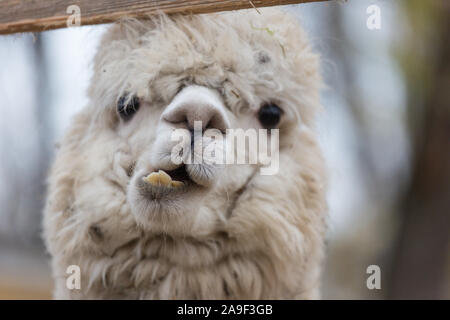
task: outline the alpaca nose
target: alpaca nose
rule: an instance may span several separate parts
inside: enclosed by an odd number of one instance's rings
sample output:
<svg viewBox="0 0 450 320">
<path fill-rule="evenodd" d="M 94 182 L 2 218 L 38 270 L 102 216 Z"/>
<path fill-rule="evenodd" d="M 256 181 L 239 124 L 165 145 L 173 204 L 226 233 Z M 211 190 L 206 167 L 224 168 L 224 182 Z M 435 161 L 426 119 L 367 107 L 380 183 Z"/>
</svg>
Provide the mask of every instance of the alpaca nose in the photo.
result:
<svg viewBox="0 0 450 320">
<path fill-rule="evenodd" d="M 201 125 L 203 131 L 207 129 L 217 129 L 223 132 L 230 127 L 228 119 L 225 111 L 225 107 L 220 96 L 216 91 L 202 86 L 192 85 L 185 88 L 179 93 L 175 97 L 163 113 L 162 115 L 162 119 L 177 126 L 177 127 L 181 126 L 194 131 L 194 125 Z"/>
</svg>

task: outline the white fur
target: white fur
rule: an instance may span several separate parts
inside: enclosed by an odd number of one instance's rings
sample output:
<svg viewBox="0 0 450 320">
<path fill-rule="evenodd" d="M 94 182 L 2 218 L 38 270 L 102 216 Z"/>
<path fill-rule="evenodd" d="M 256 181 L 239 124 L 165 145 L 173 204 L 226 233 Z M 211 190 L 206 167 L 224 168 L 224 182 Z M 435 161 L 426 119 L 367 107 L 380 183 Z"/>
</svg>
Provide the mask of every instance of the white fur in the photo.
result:
<svg viewBox="0 0 450 320">
<path fill-rule="evenodd" d="M 52 260 L 55 283 L 54 298 L 225 299 L 298 298 L 318 298 L 326 214 L 325 191 L 326 181 L 322 157 L 315 138 L 314 117 L 319 107 L 319 90 L 321 83 L 318 68 L 318 58 L 311 50 L 303 31 L 293 18 L 275 9 L 262 9 L 260 15 L 254 10 L 220 14 L 169 17 L 160 16 L 149 21 L 127 21 L 114 25 L 104 38 L 95 59 L 95 71 L 89 91 L 90 103 L 77 115 L 63 139 L 50 175 L 48 197 L 44 220 L 44 235 Z M 284 111 L 280 131 L 280 170 L 275 176 L 261 176 L 256 165 L 232 165 L 221 168 L 213 186 L 189 191 L 178 196 L 150 203 L 139 196 L 135 185 L 142 175 L 160 168 L 163 164 L 160 144 L 155 143 L 166 133 L 159 130 L 163 114 L 182 86 L 196 85 L 215 91 L 226 109 L 222 109 L 231 128 L 260 128 L 256 114 L 263 101 L 275 101 Z M 141 100 L 141 108 L 129 122 L 120 121 L 115 111 L 117 99 L 126 93 L 136 94 Z M 66 289 L 66 267 L 76 264 L 81 267 L 81 290 Z"/>
</svg>

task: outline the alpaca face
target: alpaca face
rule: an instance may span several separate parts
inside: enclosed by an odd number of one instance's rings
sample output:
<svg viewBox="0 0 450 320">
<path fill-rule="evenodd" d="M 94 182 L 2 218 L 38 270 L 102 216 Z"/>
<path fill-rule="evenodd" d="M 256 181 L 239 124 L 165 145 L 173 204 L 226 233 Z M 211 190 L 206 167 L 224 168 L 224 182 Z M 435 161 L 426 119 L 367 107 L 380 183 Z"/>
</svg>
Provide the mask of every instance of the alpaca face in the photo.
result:
<svg viewBox="0 0 450 320">
<path fill-rule="evenodd" d="M 325 208 L 322 158 L 314 138 L 313 121 L 318 105 L 319 76 L 316 55 L 312 53 L 302 29 L 290 18 L 278 11 L 263 10 L 261 15 L 251 11 L 240 13 L 171 18 L 163 17 L 147 22 L 133 21 L 114 26 L 104 38 L 95 60 L 95 71 L 89 91 L 91 102 L 77 117 L 62 143 L 50 179 L 49 199 L 45 214 L 46 235 L 56 274 L 63 274 L 65 264 L 80 264 L 91 271 L 87 286 L 92 289 L 100 276 L 114 279 L 116 289 L 134 286 L 139 297 L 190 297 L 217 298 L 225 295 L 239 297 L 312 296 L 316 293 L 317 265 L 320 260 Z M 214 269 L 221 293 L 202 292 L 215 286 L 199 280 L 197 291 L 189 293 L 179 288 L 170 293 L 144 288 L 148 277 L 162 279 L 174 266 L 180 272 L 197 269 L 205 280 Z M 210 160 L 230 145 L 227 139 L 234 131 L 249 134 L 254 130 L 258 138 L 246 144 L 231 146 L 235 156 L 243 155 L 244 163 Z M 261 148 L 258 144 L 256 160 L 252 161 L 251 144 L 259 142 L 261 129 L 269 129 L 266 143 L 269 147 L 267 154 L 278 156 L 275 170 L 270 174 L 261 174 L 261 169 L 272 164 L 259 158 Z M 243 270 L 248 270 L 247 285 L 227 283 Z M 217 275 L 223 271 L 231 273 L 223 279 Z M 237 270 L 224 267 L 229 261 Z M 194 280 L 187 287 L 195 290 Z M 197 279 L 191 273 L 186 279 Z M 253 281 L 266 283 L 255 286 Z M 129 278 L 121 278 L 125 272 Z"/>
<path fill-rule="evenodd" d="M 234 192 L 246 185 L 259 168 L 257 160 L 251 165 L 249 157 L 249 149 L 258 147 L 258 139 L 245 139 L 248 134 L 258 138 L 256 129 L 276 129 L 281 120 L 282 110 L 274 104 L 263 103 L 258 112 L 254 112 L 238 117 L 227 108 L 218 90 L 194 84 L 190 84 L 179 91 L 162 111 L 155 128 L 156 135 L 147 142 L 148 147 L 142 150 L 136 157 L 134 171 L 127 190 L 127 200 L 138 223 L 148 230 L 179 234 L 194 235 L 219 224 L 218 218 L 223 218 L 223 212 L 230 212 L 230 204 L 225 204 L 215 212 L 204 210 L 198 205 L 204 201 L 217 202 L 213 199 Z M 117 130 L 125 133 L 127 141 L 134 136 L 141 137 L 150 136 L 149 129 L 146 125 L 154 117 L 153 113 L 140 113 L 134 106 L 132 120 L 128 112 L 123 118 Z M 278 146 L 278 135 L 272 136 L 265 130 L 260 131 L 271 146 L 271 139 L 277 139 L 274 145 Z M 237 184 L 234 170 L 240 170 Z M 242 161 L 238 164 L 237 155 L 242 156 Z M 235 137 L 233 129 L 240 129 Z M 230 153 L 232 146 L 237 153 Z M 213 229 L 207 232 L 217 231 Z"/>
<path fill-rule="evenodd" d="M 220 170 L 218 166 L 203 159 L 192 162 L 195 152 L 203 154 L 204 149 L 214 140 L 206 138 L 208 130 L 216 130 L 221 137 L 230 126 L 230 121 L 224 104 L 217 91 L 199 85 L 189 85 L 181 90 L 163 110 L 156 127 L 157 134 L 148 149 L 144 151 L 137 161 L 134 175 L 128 187 L 128 201 L 137 220 L 144 226 L 152 229 L 160 221 L 166 221 L 167 231 L 178 221 L 182 221 L 181 227 L 186 228 L 186 223 L 193 219 L 198 211 L 195 204 L 202 200 L 198 197 L 208 193 L 220 178 Z M 133 134 L 145 135 L 146 128 L 139 124 L 132 129 Z M 179 142 L 175 140 L 177 136 L 184 138 Z M 195 125 L 199 126 L 196 133 Z M 126 126 L 134 126 L 130 123 Z M 149 120 L 145 118 L 144 123 Z"/>
</svg>

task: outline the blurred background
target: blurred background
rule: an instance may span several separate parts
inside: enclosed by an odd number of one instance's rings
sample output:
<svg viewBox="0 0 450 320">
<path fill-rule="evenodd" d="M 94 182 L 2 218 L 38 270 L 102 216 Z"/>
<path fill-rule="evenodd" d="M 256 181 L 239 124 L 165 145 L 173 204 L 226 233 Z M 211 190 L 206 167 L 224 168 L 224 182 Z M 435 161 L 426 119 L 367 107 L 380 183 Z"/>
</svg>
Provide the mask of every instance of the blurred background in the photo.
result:
<svg viewBox="0 0 450 320">
<path fill-rule="evenodd" d="M 450 299 L 450 2 L 446 0 L 351 0 L 347 2 L 314 3 L 283 7 L 298 18 L 309 34 L 315 49 L 323 56 L 322 71 L 327 86 L 323 91 L 322 97 L 325 108 L 318 121 L 318 130 L 330 173 L 329 207 L 330 213 L 326 263 L 323 272 L 323 297 L 327 299 Z M 91 74 L 91 61 L 105 26 L 91 26 L 29 34 L 0 36 L 0 299 L 51 298 L 52 285 L 48 260 L 41 238 L 41 213 L 44 201 L 46 173 L 54 156 L 54 146 L 69 123 L 71 116 L 87 103 L 86 90 Z M 366 285 L 368 265 L 378 265 L 381 271 L 381 289 L 369 290 Z M 380 9 L 381 29 L 368 29 L 367 21 L 371 15 L 365 10 L 374 4 Z"/>
</svg>

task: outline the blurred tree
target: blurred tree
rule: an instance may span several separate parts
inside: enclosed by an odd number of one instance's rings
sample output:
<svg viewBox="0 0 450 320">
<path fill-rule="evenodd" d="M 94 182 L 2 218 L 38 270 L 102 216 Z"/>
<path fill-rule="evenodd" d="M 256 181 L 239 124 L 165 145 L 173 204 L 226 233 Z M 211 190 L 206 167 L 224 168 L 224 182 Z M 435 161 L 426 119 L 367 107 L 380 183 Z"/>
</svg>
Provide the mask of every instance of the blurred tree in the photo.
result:
<svg viewBox="0 0 450 320">
<path fill-rule="evenodd" d="M 391 150 L 382 143 L 388 125 L 399 124 L 403 120 L 397 117 L 389 124 L 377 127 L 372 124 L 381 122 L 382 118 L 374 117 L 373 109 L 377 109 L 388 100 L 382 97 L 376 101 L 371 101 L 359 80 L 368 74 L 362 74 L 363 64 L 377 61 L 364 37 L 368 37 L 372 41 L 379 41 L 383 37 L 363 27 L 355 30 L 355 26 L 362 21 L 355 18 L 354 12 L 364 12 L 368 4 L 356 7 L 356 2 L 345 4 L 334 3 L 328 5 L 327 18 L 328 27 L 326 33 L 330 50 L 328 59 L 337 63 L 325 83 L 333 84 L 333 89 L 343 102 L 343 112 L 349 115 L 353 141 L 352 148 L 355 155 L 357 165 L 351 169 L 358 173 L 358 178 L 367 193 L 364 206 L 358 208 L 353 214 L 352 226 L 342 235 L 333 239 L 328 245 L 329 251 L 325 281 L 333 284 L 325 288 L 327 298 L 352 299 L 386 299 L 386 290 L 370 290 L 366 287 L 367 269 L 369 265 L 375 264 L 383 270 L 388 269 L 391 253 L 391 246 L 396 230 L 396 215 L 395 207 L 397 199 L 404 182 L 399 168 L 392 166 L 388 174 L 383 171 L 393 159 L 391 158 L 396 152 L 401 153 L 405 150 Z M 375 74 L 373 79 L 367 78 L 366 82 L 383 89 L 387 85 L 374 82 Z M 388 57 L 382 57 L 383 64 L 387 64 Z M 392 110 L 398 106 L 392 105 L 384 110 Z M 385 166 L 379 165 L 380 159 Z M 382 158 L 375 155 L 384 154 Z M 385 7 L 392 9 L 391 4 Z M 384 279 L 381 287 L 384 289 Z"/>
<path fill-rule="evenodd" d="M 408 84 L 409 100 L 410 131 L 413 144 L 413 164 L 410 185 L 403 199 L 401 207 L 402 225 L 391 275 L 390 298 L 411 299 L 421 298 L 430 299 L 447 298 L 445 291 L 448 284 L 444 281 L 448 275 L 448 264 L 450 253 L 450 42 L 450 2 L 443 0 L 426 1 L 415 0 L 403 2 L 409 21 L 409 36 L 400 49 L 400 58 Z"/>
</svg>

